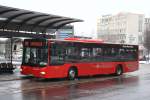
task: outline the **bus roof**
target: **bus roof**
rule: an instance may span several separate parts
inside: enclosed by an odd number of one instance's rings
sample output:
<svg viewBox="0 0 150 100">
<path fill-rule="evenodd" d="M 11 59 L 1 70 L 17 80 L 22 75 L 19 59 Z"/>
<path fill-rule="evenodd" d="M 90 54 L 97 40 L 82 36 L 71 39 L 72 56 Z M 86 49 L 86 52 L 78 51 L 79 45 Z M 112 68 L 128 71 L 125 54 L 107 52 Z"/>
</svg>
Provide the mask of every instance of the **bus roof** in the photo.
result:
<svg viewBox="0 0 150 100">
<path fill-rule="evenodd" d="M 88 39 L 76 38 L 66 38 L 63 40 L 75 42 L 79 42 L 92 43 L 103 43 L 103 41 L 99 39 Z"/>
<path fill-rule="evenodd" d="M 121 46 L 122 45 L 127 47 L 127 48 L 131 46 L 137 46 L 139 45 L 127 44 L 119 44 L 113 43 L 115 44 L 111 43 L 109 43 L 102 41 L 104 40 L 96 39 L 89 39 L 75 38 L 65 38 L 64 40 L 54 39 L 50 39 L 50 41 L 58 41 L 62 42 L 60 41 L 73 42 L 86 43 L 93 43 L 102 44 L 115 45 L 120 45 Z"/>
<path fill-rule="evenodd" d="M 66 38 L 63 40 L 59 39 L 24 39 L 28 41 L 28 40 L 33 41 L 31 40 L 36 41 L 41 41 L 42 40 L 42 41 L 46 40 L 51 41 L 55 41 L 62 42 L 60 41 L 64 42 L 63 41 L 69 42 L 73 42 L 86 43 L 96 43 L 100 44 L 98 43 L 103 44 L 107 44 L 112 45 L 110 44 L 115 45 L 119 45 L 132 46 L 130 45 L 132 44 L 116 44 L 104 42 L 103 40 L 97 39 L 89 39 L 75 38 Z M 133 46 L 139 46 L 137 45 L 132 45 Z"/>
</svg>

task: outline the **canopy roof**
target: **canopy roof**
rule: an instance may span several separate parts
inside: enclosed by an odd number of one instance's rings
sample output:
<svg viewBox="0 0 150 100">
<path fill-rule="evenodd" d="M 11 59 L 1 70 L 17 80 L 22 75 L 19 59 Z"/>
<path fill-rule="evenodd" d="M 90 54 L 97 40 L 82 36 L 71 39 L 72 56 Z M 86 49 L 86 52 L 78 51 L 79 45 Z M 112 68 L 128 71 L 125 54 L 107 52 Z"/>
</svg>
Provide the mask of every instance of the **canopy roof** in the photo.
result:
<svg viewBox="0 0 150 100">
<path fill-rule="evenodd" d="M 82 20 L 78 19 L 71 18 L 67 17 L 60 16 L 49 14 L 42 13 L 38 12 L 36 12 L 20 9 L 10 7 L 2 6 L 0 4 L 0 29 L 3 30 L 9 30 L 20 31 L 37 32 L 41 33 L 45 33 L 47 29 L 58 29 L 68 24 L 75 22 L 82 22 Z"/>
</svg>

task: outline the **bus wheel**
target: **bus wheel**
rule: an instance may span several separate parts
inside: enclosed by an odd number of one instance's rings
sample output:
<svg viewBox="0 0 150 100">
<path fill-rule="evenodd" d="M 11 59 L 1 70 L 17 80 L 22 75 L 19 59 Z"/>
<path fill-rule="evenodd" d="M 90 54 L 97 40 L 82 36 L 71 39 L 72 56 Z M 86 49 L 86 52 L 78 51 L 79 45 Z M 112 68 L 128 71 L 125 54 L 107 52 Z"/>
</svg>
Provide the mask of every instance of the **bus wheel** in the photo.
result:
<svg viewBox="0 0 150 100">
<path fill-rule="evenodd" d="M 122 75 L 123 71 L 122 66 L 118 65 L 116 68 L 116 70 L 115 75 L 118 76 Z"/>
<path fill-rule="evenodd" d="M 68 72 L 68 79 L 70 80 L 74 80 L 77 76 L 77 70 L 75 68 L 71 68 Z"/>
</svg>

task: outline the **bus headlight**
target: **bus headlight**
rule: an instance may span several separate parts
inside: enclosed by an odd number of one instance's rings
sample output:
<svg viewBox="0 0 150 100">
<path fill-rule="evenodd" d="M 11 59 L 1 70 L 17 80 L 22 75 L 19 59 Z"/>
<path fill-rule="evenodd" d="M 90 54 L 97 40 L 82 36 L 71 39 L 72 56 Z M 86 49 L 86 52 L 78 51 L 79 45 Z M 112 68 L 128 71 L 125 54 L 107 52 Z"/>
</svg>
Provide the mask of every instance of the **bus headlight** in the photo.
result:
<svg viewBox="0 0 150 100">
<path fill-rule="evenodd" d="M 41 75 L 45 75 L 47 73 L 45 72 L 40 72 Z"/>
</svg>

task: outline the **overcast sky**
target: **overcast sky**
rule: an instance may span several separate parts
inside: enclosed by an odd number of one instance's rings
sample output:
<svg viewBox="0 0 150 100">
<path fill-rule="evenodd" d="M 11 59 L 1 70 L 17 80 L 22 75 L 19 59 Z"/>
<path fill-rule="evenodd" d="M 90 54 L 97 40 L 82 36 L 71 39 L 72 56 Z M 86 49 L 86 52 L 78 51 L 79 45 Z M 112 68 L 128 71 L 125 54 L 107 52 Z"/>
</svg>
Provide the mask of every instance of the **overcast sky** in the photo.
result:
<svg viewBox="0 0 150 100">
<path fill-rule="evenodd" d="M 109 14 L 115 14 L 121 12 L 129 12 L 136 13 L 145 14 L 146 18 L 150 16 L 150 0 L 0 0 L 0 5 L 8 6 L 23 9 L 34 11 L 36 11 L 46 13 L 63 16 L 81 19 L 85 21 L 83 22 L 73 24 L 75 25 L 75 31 L 77 35 L 89 36 L 93 36 L 93 35 L 96 31 L 96 20 L 98 16 Z"/>
</svg>

